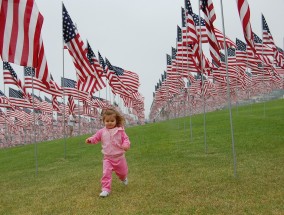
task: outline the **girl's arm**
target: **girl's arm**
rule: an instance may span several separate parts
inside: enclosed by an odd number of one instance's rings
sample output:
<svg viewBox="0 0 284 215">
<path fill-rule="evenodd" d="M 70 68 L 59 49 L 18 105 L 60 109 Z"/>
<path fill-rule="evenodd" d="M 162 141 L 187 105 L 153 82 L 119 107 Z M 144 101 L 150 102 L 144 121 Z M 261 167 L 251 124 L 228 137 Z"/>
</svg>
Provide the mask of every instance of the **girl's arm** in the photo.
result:
<svg viewBox="0 0 284 215">
<path fill-rule="evenodd" d="M 96 144 L 101 141 L 102 131 L 103 130 L 101 130 L 97 131 L 92 137 L 87 138 L 85 142 L 88 144 Z"/>
<path fill-rule="evenodd" d="M 130 147 L 130 141 L 126 133 L 123 131 L 121 136 L 122 140 L 122 145 L 121 143 L 122 150 L 123 148 L 126 152 Z"/>
</svg>

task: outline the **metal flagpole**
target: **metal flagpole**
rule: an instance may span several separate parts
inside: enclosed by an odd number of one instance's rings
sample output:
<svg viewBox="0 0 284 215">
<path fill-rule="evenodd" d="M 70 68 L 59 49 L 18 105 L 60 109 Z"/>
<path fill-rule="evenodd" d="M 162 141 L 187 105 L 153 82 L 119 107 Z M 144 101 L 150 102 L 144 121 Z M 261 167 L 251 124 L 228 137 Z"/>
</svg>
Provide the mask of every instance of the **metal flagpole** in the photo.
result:
<svg viewBox="0 0 284 215">
<path fill-rule="evenodd" d="M 5 132 L 4 133 L 5 137 L 4 135 L 6 142 L 7 145 L 8 143 L 8 141 L 9 135 L 7 123 L 7 107 L 5 107 Z M 8 98 L 5 93 L 5 84 L 4 79 L 3 77 L 4 89 L 4 94 L 6 98 L 7 100 Z M 3 67 L 2 68 L 4 67 L 4 61 L 3 63 Z M 3 73 L 4 75 L 4 70 Z M 8 100 L 7 103 L 8 105 Z"/>
<path fill-rule="evenodd" d="M 64 109 L 63 114 L 63 120 L 64 136 L 64 159 L 66 159 L 66 133 L 65 118 L 65 92 L 64 87 L 65 89 L 65 76 L 64 72 L 65 74 L 64 69 L 65 71 L 64 64 L 64 37 L 62 41 L 63 43 L 63 47 L 62 45 L 63 51 L 62 55 L 63 59 L 63 63 L 62 67 L 63 71 L 63 87 L 64 85 L 63 90 L 63 105 Z M 63 10 L 63 1 L 62 3 L 62 12 Z M 63 19 L 62 21 L 62 30 L 63 28 Z"/>
<path fill-rule="evenodd" d="M 190 113 L 189 111 L 190 123 L 190 141 L 192 141 L 192 126 L 191 111 L 191 102 L 189 101 L 189 109 Z M 185 5 L 185 18 L 186 34 L 186 39 L 188 35 L 187 26 L 187 21 L 186 12 L 189 13 L 189 11 L 187 11 L 186 6 L 186 2 Z M 187 100 L 189 95 L 190 97 L 190 86 L 185 86 L 188 88 L 188 92 L 187 90 L 186 92 L 187 97 L 186 95 Z M 189 68 L 189 64 L 188 57 L 189 54 L 188 50 L 188 46 L 187 49 L 187 59 L 186 57 L 187 63 L 187 68 Z M 188 82 L 189 81 L 188 79 L 190 78 L 187 78 Z M 189 74 L 189 71 L 188 72 Z"/>
<path fill-rule="evenodd" d="M 202 73 L 203 69 L 203 65 L 202 48 L 202 41 L 201 28 L 201 24 L 200 7 L 199 10 L 199 29 L 200 29 L 199 33 L 199 37 L 200 41 L 199 40 L 200 50 L 200 56 L 201 72 L 200 70 L 201 76 L 201 82 L 202 86 L 201 87 L 201 91 L 202 91 L 204 87 L 203 75 Z M 207 153 L 207 149 L 206 128 L 206 117 L 205 96 L 204 92 L 202 93 L 203 99 L 203 111 L 204 131 L 204 139 L 205 149 L 205 153 Z M 200 2 L 200 1 L 201 0 L 198 0 L 198 6 Z"/>
<path fill-rule="evenodd" d="M 188 53 L 187 38 L 188 34 L 187 29 L 187 16 L 186 16 L 188 11 L 187 10 L 185 6 L 184 11 L 184 15 L 182 12 L 182 16 L 184 16 L 183 19 L 184 19 L 184 23 L 186 31 L 186 64 L 187 64 L 186 68 L 188 68 Z M 184 136 L 186 136 L 186 102 L 184 99 L 183 103 L 184 113 L 184 118 L 183 116 L 184 122 Z M 185 90 L 183 90 L 184 92 L 182 93 L 185 93 Z M 187 72 L 186 70 L 185 72 Z"/>
<path fill-rule="evenodd" d="M 80 118 L 80 108 L 79 93 L 79 89 L 77 89 L 78 103 L 78 118 L 79 116 L 78 124 L 79 122 L 78 128 L 79 126 L 78 131 L 78 135 L 79 137 L 81 132 L 80 131 L 80 128 L 81 130 L 80 125 L 81 121 L 80 120 L 81 116 Z M 76 124 L 77 123 L 74 123 L 74 128 Z M 78 84 L 78 80 L 77 78 L 77 82 Z M 78 85 L 77 86 L 78 88 Z"/>
<path fill-rule="evenodd" d="M 235 178 L 237 176 L 237 172 L 236 167 L 237 166 L 236 161 L 236 157 L 234 141 L 233 120 L 232 122 L 232 118 L 231 104 L 230 95 L 230 86 L 229 82 L 228 67 L 228 59 L 227 48 L 225 38 L 225 29 L 224 20 L 223 9 L 223 5 L 222 0 L 220 0 L 221 6 L 222 21 L 224 41 L 225 56 L 226 68 L 227 87 L 227 93 L 229 109 L 230 119 L 231 132 L 232 142 L 233 159 L 234 161 L 234 174 Z"/>
<path fill-rule="evenodd" d="M 33 122 L 34 130 L 33 128 L 34 132 L 34 144 L 35 148 L 34 146 L 35 152 L 34 152 L 35 154 L 35 159 L 36 173 L 37 176 L 38 172 L 38 162 L 37 149 L 36 134 L 35 119 L 35 114 L 34 99 L 34 88 L 33 83 L 35 72 L 35 70 L 31 67 L 30 67 L 32 71 L 31 73 L 32 75 L 32 94 L 33 110 Z"/>
<path fill-rule="evenodd" d="M 264 77 L 265 74 L 263 61 L 261 59 L 262 71 L 263 74 L 262 75 L 262 81 L 263 87 L 264 89 L 262 90 L 265 90 L 265 86 Z M 266 106 L 265 102 L 266 104 L 265 99 L 263 103 L 264 107 L 263 105 L 264 111 L 263 109 L 264 118 L 266 115 Z M 263 51 L 264 53 L 263 48 L 263 33 L 262 34 L 262 44 L 261 42 L 262 46 L 262 59 L 264 59 L 263 56 L 264 55 Z M 261 20 L 262 32 L 263 32 L 263 29 L 262 18 L 261 16 Z M 265 91 L 264 92 L 263 96 L 266 97 L 265 95 L 266 95 Z"/>
</svg>

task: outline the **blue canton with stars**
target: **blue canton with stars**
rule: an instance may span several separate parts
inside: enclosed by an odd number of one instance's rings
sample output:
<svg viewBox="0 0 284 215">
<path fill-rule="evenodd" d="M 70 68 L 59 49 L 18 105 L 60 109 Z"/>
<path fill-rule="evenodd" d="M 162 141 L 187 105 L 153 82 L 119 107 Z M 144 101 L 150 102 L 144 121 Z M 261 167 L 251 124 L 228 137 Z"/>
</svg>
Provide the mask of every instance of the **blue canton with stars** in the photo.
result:
<svg viewBox="0 0 284 215">
<path fill-rule="evenodd" d="M 8 62 L 3 62 L 3 70 L 7 70 L 10 71 L 10 72 L 13 77 L 13 78 L 17 80 L 18 79 L 17 75 L 11 66 Z"/>
<path fill-rule="evenodd" d="M 35 75 L 35 73 L 34 68 L 30 67 L 24 67 L 24 76 L 30 76 L 34 77 Z"/>
<path fill-rule="evenodd" d="M 62 76 L 61 81 L 61 86 L 64 87 L 71 88 L 75 88 L 76 84 L 76 81 L 70 79 L 64 78 Z"/>
<path fill-rule="evenodd" d="M 242 51 L 246 51 L 246 44 L 240 40 L 238 39 L 236 39 L 237 50 Z"/>
<path fill-rule="evenodd" d="M 113 66 L 114 71 L 117 76 L 123 75 L 124 71 L 125 70 L 121 68 L 116 66 Z"/>
<path fill-rule="evenodd" d="M 193 13 L 193 15 L 192 15 L 195 25 L 195 26 L 199 26 L 199 16 Z M 203 26 L 207 26 L 205 24 L 205 20 L 201 17 L 200 18 L 200 25 Z"/>
<path fill-rule="evenodd" d="M 23 98 L 23 94 L 20 90 L 16 90 L 11 88 L 9 88 L 9 97 L 18 98 Z"/>
<path fill-rule="evenodd" d="M 76 36 L 76 27 L 73 23 L 73 22 L 66 9 L 64 5 L 63 6 L 63 36 L 65 43 L 67 43 L 71 40 Z"/>
</svg>

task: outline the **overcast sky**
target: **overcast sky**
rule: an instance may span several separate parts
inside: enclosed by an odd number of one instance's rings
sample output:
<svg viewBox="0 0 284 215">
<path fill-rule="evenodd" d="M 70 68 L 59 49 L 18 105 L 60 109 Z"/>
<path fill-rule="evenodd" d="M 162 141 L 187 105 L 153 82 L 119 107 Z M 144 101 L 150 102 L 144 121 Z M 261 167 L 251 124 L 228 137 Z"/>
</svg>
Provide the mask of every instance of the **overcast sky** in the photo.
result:
<svg viewBox="0 0 284 215">
<path fill-rule="evenodd" d="M 147 118 L 153 97 L 154 88 L 166 68 L 166 53 L 171 54 L 171 48 L 176 46 L 176 34 L 177 25 L 181 26 L 181 7 L 184 7 L 184 0 L 90 0 L 65 0 L 63 2 L 73 21 L 77 26 L 79 32 L 83 40 L 88 40 L 95 54 L 99 51 L 103 57 L 107 57 L 112 64 L 134 72 L 139 75 L 141 85 L 139 91 L 145 98 L 145 112 Z M 60 83 L 60 79 L 63 75 L 62 26 L 62 1 L 54 0 L 36 0 L 38 7 L 44 18 L 42 33 L 49 70 L 57 83 Z M 251 12 L 251 22 L 253 31 L 261 37 L 261 12 L 265 17 L 275 42 L 277 46 L 283 48 L 284 28 L 284 0 L 248 0 Z M 235 0 L 223 1 L 223 5 L 226 35 L 235 41 L 236 37 L 244 41 L 242 33 L 242 29 Z M 64 69 L 65 77 L 76 80 L 75 70 L 68 52 L 64 53 Z M 217 17 L 215 26 L 222 31 L 222 20 L 220 0 L 213 0 Z M 23 78 L 23 69 L 12 64 L 12 66 L 20 78 Z M 191 1 L 194 13 L 198 14 L 198 0 Z M 96 96 L 104 97 L 105 89 L 100 94 L 96 92 Z M 0 71 L 0 80 L 3 80 L 2 65 Z M 6 85 L 6 94 L 8 97 L 8 88 Z M 4 90 L 3 83 L 0 90 Z M 204 49 L 208 48 L 204 45 Z M 209 52 L 205 49 L 205 53 Z"/>
</svg>

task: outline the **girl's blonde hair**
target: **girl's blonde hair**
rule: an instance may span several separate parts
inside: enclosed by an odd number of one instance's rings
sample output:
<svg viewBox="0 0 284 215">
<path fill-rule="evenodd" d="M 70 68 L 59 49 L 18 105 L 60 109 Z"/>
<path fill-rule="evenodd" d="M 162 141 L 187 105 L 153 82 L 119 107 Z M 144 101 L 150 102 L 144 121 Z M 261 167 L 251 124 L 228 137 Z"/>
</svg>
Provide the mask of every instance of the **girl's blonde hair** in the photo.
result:
<svg viewBox="0 0 284 215">
<path fill-rule="evenodd" d="M 115 115 L 116 121 L 116 127 L 123 127 L 125 123 L 125 118 L 116 110 L 112 108 L 110 108 L 102 110 L 102 114 L 101 112 L 102 118 L 103 123 L 104 121 L 106 116 Z"/>
</svg>

